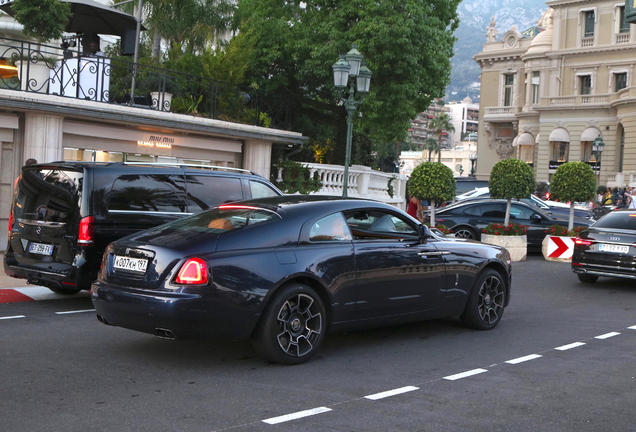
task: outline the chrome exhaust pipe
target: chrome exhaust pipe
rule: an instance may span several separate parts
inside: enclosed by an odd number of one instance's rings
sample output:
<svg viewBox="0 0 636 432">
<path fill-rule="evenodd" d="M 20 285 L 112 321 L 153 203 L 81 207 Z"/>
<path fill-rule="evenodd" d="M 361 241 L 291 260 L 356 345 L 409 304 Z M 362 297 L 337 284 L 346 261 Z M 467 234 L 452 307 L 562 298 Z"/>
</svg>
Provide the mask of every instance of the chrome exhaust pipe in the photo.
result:
<svg viewBox="0 0 636 432">
<path fill-rule="evenodd" d="M 102 323 L 106 325 L 110 325 L 102 315 L 98 314 L 97 315 L 97 320 Z"/>
<path fill-rule="evenodd" d="M 174 340 L 178 339 L 172 330 L 160 328 L 155 328 L 155 336 L 162 339 Z"/>
</svg>

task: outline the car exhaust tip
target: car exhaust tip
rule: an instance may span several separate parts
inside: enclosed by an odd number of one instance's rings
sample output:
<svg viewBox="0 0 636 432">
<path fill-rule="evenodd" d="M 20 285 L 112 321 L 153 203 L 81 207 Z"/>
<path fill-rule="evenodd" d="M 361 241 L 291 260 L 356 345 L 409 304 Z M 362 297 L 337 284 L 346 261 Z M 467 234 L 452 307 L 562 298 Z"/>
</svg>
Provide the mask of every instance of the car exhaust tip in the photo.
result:
<svg viewBox="0 0 636 432">
<path fill-rule="evenodd" d="M 155 328 L 155 336 L 162 339 L 174 340 L 178 339 L 172 330 L 160 328 Z"/>
<path fill-rule="evenodd" d="M 97 315 L 97 320 L 102 323 L 106 325 L 110 325 L 102 315 L 98 314 Z"/>
</svg>

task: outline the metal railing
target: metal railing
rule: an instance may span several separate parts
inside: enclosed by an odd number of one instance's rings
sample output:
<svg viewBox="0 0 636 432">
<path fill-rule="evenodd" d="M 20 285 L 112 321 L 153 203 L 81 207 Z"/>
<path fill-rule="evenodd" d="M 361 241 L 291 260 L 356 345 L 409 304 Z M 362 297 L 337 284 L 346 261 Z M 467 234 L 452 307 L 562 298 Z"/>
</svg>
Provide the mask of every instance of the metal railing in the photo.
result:
<svg viewBox="0 0 636 432">
<path fill-rule="evenodd" d="M 286 130 L 290 130 L 290 99 L 275 94 L 265 93 L 239 85 L 226 83 L 208 78 L 161 68 L 140 63 L 136 64 L 125 59 L 90 55 L 78 51 L 0 37 L 0 59 L 6 64 L 0 75 L 0 88 L 25 92 L 48 94 L 112 104 L 121 104 L 143 109 L 153 109 L 253 125 L 269 127 Z M 136 73 L 134 101 L 131 95 L 132 73 Z M 11 65 L 17 66 L 17 70 L 5 67 Z"/>
</svg>

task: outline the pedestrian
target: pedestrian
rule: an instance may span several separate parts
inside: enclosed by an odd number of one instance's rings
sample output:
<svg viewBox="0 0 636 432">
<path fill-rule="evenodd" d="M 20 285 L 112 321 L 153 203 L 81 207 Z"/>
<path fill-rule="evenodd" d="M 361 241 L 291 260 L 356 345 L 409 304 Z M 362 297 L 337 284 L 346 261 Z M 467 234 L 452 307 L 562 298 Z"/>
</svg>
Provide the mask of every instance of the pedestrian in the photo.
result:
<svg viewBox="0 0 636 432">
<path fill-rule="evenodd" d="M 39 162 L 35 159 L 33 158 L 29 158 L 25 161 L 24 166 L 28 166 L 37 164 Z M 15 191 L 15 189 L 20 178 L 21 178 L 21 174 L 15 179 L 13 187 Z"/>
<path fill-rule="evenodd" d="M 634 191 L 630 190 L 624 193 L 625 196 L 627 196 L 628 205 L 628 209 L 636 209 L 636 199 L 634 199 L 635 196 L 636 195 L 631 193 Z"/>
</svg>

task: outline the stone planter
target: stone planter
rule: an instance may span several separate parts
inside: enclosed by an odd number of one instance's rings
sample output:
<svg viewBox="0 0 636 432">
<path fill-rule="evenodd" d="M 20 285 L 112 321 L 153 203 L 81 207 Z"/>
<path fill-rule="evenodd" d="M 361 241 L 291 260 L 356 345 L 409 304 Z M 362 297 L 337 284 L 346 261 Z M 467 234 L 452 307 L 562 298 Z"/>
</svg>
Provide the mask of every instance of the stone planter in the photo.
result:
<svg viewBox="0 0 636 432">
<path fill-rule="evenodd" d="M 165 111 L 170 111 L 171 107 L 171 100 L 174 94 L 166 92 L 150 92 L 151 100 L 151 107 L 158 110 Z"/>
<path fill-rule="evenodd" d="M 557 236 L 552 236 L 546 235 L 542 243 L 542 253 L 545 259 L 549 261 L 570 263 L 571 262 L 574 246 L 573 237 Z"/>
<path fill-rule="evenodd" d="M 481 241 L 483 243 L 491 244 L 504 247 L 509 251 L 512 261 L 525 261 L 527 254 L 527 235 L 515 236 L 508 236 L 496 235 L 482 234 Z"/>
<path fill-rule="evenodd" d="M 42 93 L 47 93 L 48 91 L 49 78 L 51 68 L 42 60 L 35 62 L 25 60 L 23 61 L 16 61 L 15 63 L 18 70 L 18 74 L 20 81 L 21 90 L 26 91 Z"/>
</svg>

